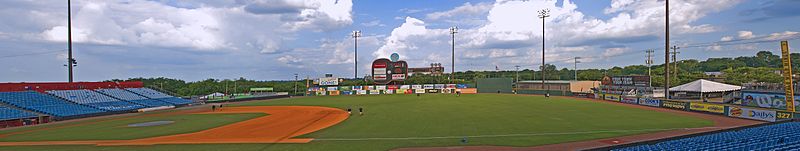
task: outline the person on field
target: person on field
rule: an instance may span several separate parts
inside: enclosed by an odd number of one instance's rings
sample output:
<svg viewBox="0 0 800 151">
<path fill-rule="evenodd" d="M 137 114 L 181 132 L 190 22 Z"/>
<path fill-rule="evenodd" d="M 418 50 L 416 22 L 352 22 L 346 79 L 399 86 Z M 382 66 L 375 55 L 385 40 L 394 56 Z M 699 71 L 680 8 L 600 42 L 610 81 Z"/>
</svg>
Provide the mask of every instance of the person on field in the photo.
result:
<svg viewBox="0 0 800 151">
<path fill-rule="evenodd" d="M 364 114 L 363 108 L 361 107 L 359 107 L 359 114 L 362 115 Z"/>
<path fill-rule="evenodd" d="M 350 115 L 352 110 L 351 109 L 349 106 L 347 109 L 348 115 Z"/>
<path fill-rule="evenodd" d="M 456 91 L 457 96 L 460 96 L 461 95 L 461 91 Z"/>
<path fill-rule="evenodd" d="M 212 111 L 216 111 L 216 105 L 212 105 Z"/>
</svg>

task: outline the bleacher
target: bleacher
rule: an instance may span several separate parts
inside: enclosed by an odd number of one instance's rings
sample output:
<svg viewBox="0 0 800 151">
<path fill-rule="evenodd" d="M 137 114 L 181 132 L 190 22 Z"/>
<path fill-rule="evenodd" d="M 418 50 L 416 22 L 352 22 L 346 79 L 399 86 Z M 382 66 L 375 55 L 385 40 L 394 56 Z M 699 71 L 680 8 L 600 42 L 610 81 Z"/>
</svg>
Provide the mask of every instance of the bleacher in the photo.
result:
<svg viewBox="0 0 800 151">
<path fill-rule="evenodd" d="M 711 150 L 716 151 L 760 150 L 779 151 L 800 151 L 800 122 L 788 122 L 782 123 L 736 130 L 674 140 L 665 141 L 652 144 L 641 145 L 618 149 L 612 149 L 615 151 L 639 151 L 662 150 L 701 151 Z"/>
<path fill-rule="evenodd" d="M 46 92 L 62 98 L 76 103 L 95 107 L 101 109 L 111 111 L 129 111 L 138 109 L 145 108 L 145 106 L 124 101 L 120 100 L 89 90 L 55 90 Z"/>
<path fill-rule="evenodd" d="M 28 118 L 39 117 L 36 114 L 20 110 L 17 109 L 0 106 L 0 120 L 8 120 L 19 119 Z"/>
<path fill-rule="evenodd" d="M 58 117 L 67 117 L 80 116 L 101 113 L 106 111 L 65 101 L 53 96 L 48 95 L 32 91 L 27 91 L 25 92 L 0 92 L 0 102 L 20 108 L 32 111 L 46 114 Z"/>
<path fill-rule="evenodd" d="M 172 106 L 174 105 L 166 102 L 148 98 L 139 95 L 125 90 L 119 89 L 96 89 L 95 91 L 118 99 L 132 102 L 150 107 L 168 106 Z"/>
<path fill-rule="evenodd" d="M 184 105 L 192 103 L 192 101 L 168 95 L 152 89 L 146 88 L 127 88 L 126 90 L 140 95 L 149 98 L 156 99 L 162 101 L 168 102 L 172 104 L 179 105 Z"/>
</svg>

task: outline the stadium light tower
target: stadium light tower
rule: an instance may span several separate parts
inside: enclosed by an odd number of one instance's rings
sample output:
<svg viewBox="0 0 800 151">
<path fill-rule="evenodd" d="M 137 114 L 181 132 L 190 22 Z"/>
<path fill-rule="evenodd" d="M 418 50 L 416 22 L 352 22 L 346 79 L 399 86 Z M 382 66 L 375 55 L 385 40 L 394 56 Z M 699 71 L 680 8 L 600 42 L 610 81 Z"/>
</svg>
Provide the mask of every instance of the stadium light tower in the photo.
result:
<svg viewBox="0 0 800 151">
<path fill-rule="evenodd" d="M 357 56 L 358 52 L 357 49 L 357 45 L 358 37 L 361 37 L 361 31 L 355 30 L 357 31 L 353 31 L 351 36 L 354 38 L 354 50 L 355 54 L 354 59 L 354 79 L 356 79 L 358 78 L 357 70 L 358 62 L 357 64 L 358 59 Z"/>
<path fill-rule="evenodd" d="M 76 65 L 77 63 L 75 59 L 73 57 L 72 48 L 72 44 L 71 19 L 71 0 L 68 0 L 68 56 L 67 60 L 68 62 L 66 66 L 67 66 L 68 70 L 68 82 L 71 83 L 72 83 L 74 78 L 73 75 L 73 69 Z"/>
<path fill-rule="evenodd" d="M 455 35 L 458 31 L 458 28 L 455 26 L 454 26 L 450 28 L 450 32 L 452 39 L 451 47 L 452 53 L 451 59 L 452 59 L 451 69 L 451 73 L 450 77 L 451 81 L 454 85 L 455 82 L 455 78 L 454 77 L 455 71 L 454 67 L 455 63 L 454 61 L 455 57 L 454 53 L 455 41 Z"/>
<path fill-rule="evenodd" d="M 549 17 L 551 15 L 549 14 L 550 10 L 548 9 L 544 9 L 537 12 L 539 13 L 538 17 L 542 19 L 543 28 L 542 29 L 542 87 L 545 87 L 546 72 L 545 53 L 545 18 Z M 545 95 L 548 96 L 549 96 L 549 85 L 546 89 L 546 91 Z"/>
<path fill-rule="evenodd" d="M 578 69 L 577 68 L 577 64 L 580 63 L 582 63 L 577 59 L 581 59 L 581 57 L 574 57 L 574 63 L 575 77 L 575 81 L 578 81 L 577 74 Z"/>
<path fill-rule="evenodd" d="M 298 94 L 297 93 L 298 84 L 297 86 L 298 79 L 298 75 L 296 72 L 294 75 L 295 79 L 294 84 L 294 95 Z"/>
<path fill-rule="evenodd" d="M 665 98 L 669 99 L 670 76 L 670 60 L 669 62 L 670 56 L 669 33 L 669 0 L 665 0 L 665 7 L 666 5 L 665 14 L 666 17 L 665 22 L 665 68 L 664 73 L 665 81 L 664 90 Z"/>
</svg>

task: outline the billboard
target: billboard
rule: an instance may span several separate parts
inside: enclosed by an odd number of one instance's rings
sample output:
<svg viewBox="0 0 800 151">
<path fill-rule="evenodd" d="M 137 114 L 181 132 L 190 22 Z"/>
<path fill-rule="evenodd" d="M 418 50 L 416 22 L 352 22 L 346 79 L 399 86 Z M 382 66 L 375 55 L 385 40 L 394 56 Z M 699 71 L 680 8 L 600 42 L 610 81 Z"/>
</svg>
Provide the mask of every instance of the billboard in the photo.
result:
<svg viewBox="0 0 800 151">
<path fill-rule="evenodd" d="M 644 87 L 649 86 L 650 81 L 650 77 L 648 76 L 615 76 L 611 77 L 604 77 L 602 81 L 603 86 L 604 85 L 625 86 L 637 86 Z"/>
<path fill-rule="evenodd" d="M 786 103 L 787 103 L 785 95 L 781 94 L 766 93 L 746 92 L 742 92 L 742 98 L 741 105 L 746 106 L 757 107 L 777 109 L 786 109 Z M 796 99 L 794 100 L 795 110 L 800 105 L 800 101 L 798 98 L 792 97 Z"/>
<path fill-rule="evenodd" d="M 407 77 L 408 70 L 408 66 L 406 62 L 398 60 L 393 61 L 385 58 L 381 58 L 373 61 L 372 66 L 372 76 L 376 84 L 388 84 L 392 82 L 399 82 L 404 81 Z"/>
<path fill-rule="evenodd" d="M 446 85 L 444 84 L 435 84 L 434 87 L 434 89 L 444 89 Z"/>
<path fill-rule="evenodd" d="M 423 89 L 434 89 L 434 85 L 432 84 L 424 84 L 423 87 Z"/>
<path fill-rule="evenodd" d="M 400 89 L 411 89 L 411 86 L 409 85 L 402 85 L 401 84 Z"/>
<path fill-rule="evenodd" d="M 766 121 L 775 122 L 777 117 L 776 112 L 777 111 L 768 110 L 764 110 L 747 108 L 733 107 L 729 107 L 728 113 L 729 116 L 734 117 L 750 119 Z"/>
<path fill-rule="evenodd" d="M 638 104 L 638 98 L 634 97 L 623 97 L 621 101 L 622 103 L 637 104 Z"/>
<path fill-rule="evenodd" d="M 336 77 L 325 77 L 323 78 L 319 78 L 319 85 L 322 86 L 328 86 L 339 85 L 339 79 Z"/>
<path fill-rule="evenodd" d="M 721 114 L 725 114 L 725 107 L 724 105 L 720 105 L 703 103 L 697 103 L 693 102 L 691 103 L 690 104 L 690 108 L 688 109 L 695 111 L 707 112 Z"/>
<path fill-rule="evenodd" d="M 650 98 L 643 98 L 639 99 L 639 100 L 638 104 L 648 106 L 658 107 L 661 106 L 661 101 L 659 100 L 654 99 Z"/>
<path fill-rule="evenodd" d="M 387 88 L 387 86 L 383 85 L 382 85 L 375 86 L 375 89 L 378 90 L 386 90 Z"/>
<path fill-rule="evenodd" d="M 421 89 L 424 87 L 421 85 L 413 85 L 412 84 L 411 89 Z"/>
<path fill-rule="evenodd" d="M 415 89 L 415 93 L 420 94 L 427 92 L 424 90 L 426 89 Z"/>
<path fill-rule="evenodd" d="M 352 86 L 352 90 L 363 90 L 363 86 Z"/>
<path fill-rule="evenodd" d="M 440 89 L 428 89 L 427 88 L 426 93 L 440 93 L 441 92 Z"/>
<path fill-rule="evenodd" d="M 338 91 L 338 87 L 327 87 L 326 90 L 329 91 Z"/>
<path fill-rule="evenodd" d="M 448 89 L 456 89 L 456 87 L 457 89 L 456 84 L 447 84 L 446 87 Z"/>
<path fill-rule="evenodd" d="M 689 103 L 684 102 L 668 101 L 662 101 L 661 107 L 662 106 L 664 108 L 669 108 L 673 109 L 686 110 Z"/>
</svg>

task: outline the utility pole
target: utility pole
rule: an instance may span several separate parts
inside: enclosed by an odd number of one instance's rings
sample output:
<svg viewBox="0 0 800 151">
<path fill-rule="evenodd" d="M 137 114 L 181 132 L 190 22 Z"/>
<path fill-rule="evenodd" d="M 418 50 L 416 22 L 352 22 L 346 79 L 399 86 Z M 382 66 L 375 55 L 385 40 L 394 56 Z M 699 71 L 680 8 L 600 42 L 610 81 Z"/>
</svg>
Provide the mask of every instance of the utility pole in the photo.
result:
<svg viewBox="0 0 800 151">
<path fill-rule="evenodd" d="M 676 78 L 677 78 L 678 67 L 678 63 L 676 57 L 676 55 L 680 53 L 680 52 L 676 51 L 681 48 L 680 47 L 674 46 L 672 47 L 671 48 L 672 52 L 671 52 L 673 65 L 674 67 L 674 71 L 673 73 Z"/>
<path fill-rule="evenodd" d="M 452 44 L 451 42 L 452 54 L 451 58 L 452 60 L 451 69 L 451 73 L 450 77 L 452 84 L 455 84 L 455 79 L 454 77 L 455 71 L 454 67 L 455 63 L 454 61 L 455 57 L 454 53 L 455 41 L 455 35 L 458 31 L 457 32 L 458 28 L 455 26 L 454 26 L 450 28 L 450 33 L 452 37 Z"/>
<path fill-rule="evenodd" d="M 515 78 L 516 80 L 514 81 L 518 82 L 519 80 L 519 67 L 522 67 L 518 65 L 516 65 L 515 68 L 516 68 L 515 72 L 516 72 Z"/>
<path fill-rule="evenodd" d="M 358 77 L 357 70 L 358 62 L 357 64 L 358 59 L 357 57 L 358 51 L 357 47 L 358 37 L 361 37 L 361 31 L 355 30 L 357 31 L 353 31 L 351 36 L 354 38 L 354 50 L 355 54 L 354 59 L 354 79 L 357 79 Z"/>
<path fill-rule="evenodd" d="M 574 68 L 575 72 L 574 76 L 575 74 L 574 80 L 577 81 L 578 81 L 577 74 L 578 69 L 577 68 L 577 64 L 580 63 L 582 63 L 577 59 L 581 59 L 581 57 L 574 57 Z"/>
<path fill-rule="evenodd" d="M 646 62 L 646 63 L 648 67 L 648 72 L 649 82 L 648 86 L 651 87 L 652 87 L 652 79 L 651 70 L 653 62 L 653 55 L 654 51 L 653 49 L 650 49 L 646 50 L 647 55 Z"/>
<path fill-rule="evenodd" d="M 73 58 L 72 47 L 72 35 L 71 24 L 72 26 L 71 17 L 71 0 L 68 0 L 68 60 L 67 58 L 68 64 L 66 65 L 68 68 L 68 82 L 70 83 L 74 82 L 73 71 L 73 67 L 75 66 L 76 62 L 77 61 Z"/>
<path fill-rule="evenodd" d="M 665 0 L 665 7 L 666 5 L 665 13 L 666 17 L 665 22 L 665 70 L 664 76 L 665 74 L 665 84 L 664 86 L 665 98 L 669 99 L 670 76 L 669 71 L 670 62 L 669 61 L 669 14 L 669 0 Z"/>
<path fill-rule="evenodd" d="M 297 91 L 298 85 L 297 86 L 298 79 L 298 75 L 296 72 L 294 75 L 295 79 L 294 86 L 294 95 L 297 95 Z"/>
<path fill-rule="evenodd" d="M 539 15 L 537 16 L 542 19 L 543 28 L 542 33 L 542 79 L 542 86 L 545 87 L 546 71 L 545 73 L 546 68 L 545 57 L 545 18 L 549 17 L 549 9 L 546 9 L 538 11 Z M 545 96 L 549 96 L 549 86 L 546 86 Z"/>
</svg>

